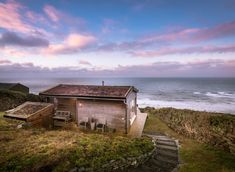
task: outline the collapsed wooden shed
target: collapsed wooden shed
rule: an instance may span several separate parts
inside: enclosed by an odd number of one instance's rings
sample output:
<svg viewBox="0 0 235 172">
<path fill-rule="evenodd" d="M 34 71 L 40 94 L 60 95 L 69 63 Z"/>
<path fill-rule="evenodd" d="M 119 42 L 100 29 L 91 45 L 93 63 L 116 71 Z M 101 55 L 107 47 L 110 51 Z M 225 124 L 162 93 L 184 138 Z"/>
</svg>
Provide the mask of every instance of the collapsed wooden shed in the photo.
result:
<svg viewBox="0 0 235 172">
<path fill-rule="evenodd" d="M 28 124 L 26 125 L 34 126 L 38 126 L 49 127 L 52 123 L 52 118 L 54 111 L 54 105 L 50 103 L 34 102 L 26 102 L 21 105 L 9 111 L 8 110 L 4 117 L 19 120 L 24 121 Z"/>
</svg>

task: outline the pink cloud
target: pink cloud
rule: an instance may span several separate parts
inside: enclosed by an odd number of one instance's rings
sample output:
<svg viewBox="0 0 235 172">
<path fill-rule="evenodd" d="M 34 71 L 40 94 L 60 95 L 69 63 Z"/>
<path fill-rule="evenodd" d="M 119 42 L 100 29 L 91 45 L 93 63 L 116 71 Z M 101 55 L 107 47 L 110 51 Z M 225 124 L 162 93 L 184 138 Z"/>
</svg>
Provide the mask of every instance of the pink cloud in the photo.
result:
<svg viewBox="0 0 235 172">
<path fill-rule="evenodd" d="M 133 55 L 133 56 L 148 57 L 156 57 L 168 55 L 177 54 L 186 54 L 199 53 L 197 54 L 206 53 L 220 53 L 235 52 L 235 45 L 229 45 L 227 46 L 213 46 L 195 47 L 177 48 L 162 48 L 158 50 L 154 51 L 133 51 L 129 53 Z"/>
<path fill-rule="evenodd" d="M 54 6 L 50 5 L 45 5 L 43 9 L 45 13 L 52 22 L 54 22 L 54 23 L 53 27 L 56 28 L 65 24 L 69 26 L 69 27 L 74 29 L 75 30 L 78 28 L 81 30 L 85 28 L 86 21 L 82 18 L 78 17 L 79 16 L 74 17 L 60 10 L 55 8 Z M 55 24 L 56 22 L 56 26 Z M 77 28 L 75 29 L 73 28 Z"/>
<path fill-rule="evenodd" d="M 235 21 L 231 21 L 233 22 L 224 23 L 211 28 L 202 29 L 197 33 L 194 35 L 193 39 L 196 41 L 201 41 L 213 39 L 218 38 L 224 37 L 228 36 L 233 35 L 235 34 Z"/>
<path fill-rule="evenodd" d="M 97 49 L 101 51 L 126 51 L 141 50 L 133 54 L 141 56 L 157 56 L 169 54 L 197 52 L 201 51 L 204 52 L 222 52 L 223 50 L 226 52 L 233 51 L 233 47 L 206 47 L 202 48 L 198 47 L 193 47 L 185 49 L 173 48 L 164 48 L 157 51 L 140 51 L 147 47 L 156 46 L 160 47 L 168 45 L 167 46 L 178 43 L 183 44 L 183 43 L 192 44 L 213 39 L 216 39 L 235 35 L 235 21 L 224 23 L 213 27 L 207 28 L 194 28 L 178 29 L 174 31 L 170 31 L 166 33 L 148 35 L 138 39 L 132 41 L 126 42 L 116 43 L 112 42 L 107 44 L 100 45 Z"/>
<path fill-rule="evenodd" d="M 85 35 L 74 33 L 69 35 L 68 35 L 64 42 L 59 44 L 52 44 L 43 52 L 50 54 L 66 54 L 75 53 L 88 46 L 92 44 L 96 41 L 96 38 L 94 36 L 90 35 Z"/>
<path fill-rule="evenodd" d="M 22 5 L 17 2 L 13 1 L 8 1 L 5 3 L 0 2 L 0 27 L 5 29 L 14 30 L 12 31 L 26 32 L 30 32 L 32 29 L 32 27 L 25 23 L 21 18 L 21 16 L 19 12 L 23 7 Z"/>
<path fill-rule="evenodd" d="M 3 65 L 7 64 L 11 64 L 11 61 L 7 60 L 0 60 L 0 65 L 5 64 Z"/>
<path fill-rule="evenodd" d="M 29 21 L 29 22 L 37 24 L 40 22 L 40 23 L 45 24 L 48 26 L 49 24 L 48 20 L 44 17 L 44 15 L 36 13 L 37 12 L 31 11 L 26 11 L 25 16 Z"/>
<path fill-rule="evenodd" d="M 185 40 L 189 39 L 189 35 L 191 35 L 199 32 L 200 30 L 201 29 L 193 28 L 187 28 L 189 29 L 185 29 L 177 31 L 161 34 L 154 35 L 148 36 L 145 37 L 139 40 L 141 42 L 145 42 L 145 43 L 149 42 L 164 41 L 176 41 L 180 39 L 181 40 Z"/>
<path fill-rule="evenodd" d="M 28 10 L 27 7 L 24 6 L 18 2 L 17 2 L 13 0 L 4 2 L 0 2 L 0 28 L 7 29 L 5 30 L 11 31 L 24 33 L 31 34 L 47 34 L 47 33 L 44 29 L 33 26 L 32 24 L 35 20 L 35 17 L 33 20 L 33 14 L 36 15 L 36 13 L 32 13 L 34 12 Z M 37 15 L 37 22 L 42 20 L 42 16 L 41 15 Z"/>
<path fill-rule="evenodd" d="M 233 35 L 235 35 L 235 21 L 231 21 L 233 22 L 229 22 L 217 25 L 213 27 L 205 28 L 190 28 L 182 29 L 165 33 L 159 34 L 155 34 L 148 36 L 146 36 L 138 40 L 140 42 L 145 42 L 143 43 L 152 42 L 168 41 L 166 42 L 177 41 L 196 42 L 209 40 L 219 38 L 228 36 Z"/>
<path fill-rule="evenodd" d="M 60 18 L 61 14 L 59 11 L 52 6 L 51 5 L 47 5 L 44 7 L 44 11 L 53 22 L 58 22 Z"/>
<path fill-rule="evenodd" d="M 84 65 L 90 66 L 93 65 L 89 62 L 85 60 L 81 60 L 80 59 L 79 64 Z"/>
</svg>

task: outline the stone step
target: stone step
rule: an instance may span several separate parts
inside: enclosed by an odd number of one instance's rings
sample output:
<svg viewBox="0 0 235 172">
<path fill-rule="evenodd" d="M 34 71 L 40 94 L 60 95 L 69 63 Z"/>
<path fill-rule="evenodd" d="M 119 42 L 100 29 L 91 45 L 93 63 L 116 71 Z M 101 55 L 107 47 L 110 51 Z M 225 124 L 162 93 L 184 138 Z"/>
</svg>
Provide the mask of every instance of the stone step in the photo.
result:
<svg viewBox="0 0 235 172">
<path fill-rule="evenodd" d="M 178 158 L 178 154 L 179 153 L 170 151 L 164 150 L 159 149 L 157 150 L 156 151 L 156 156 L 160 156 L 158 155 L 165 156 L 175 158 L 179 159 Z"/>
<path fill-rule="evenodd" d="M 170 138 L 156 138 L 156 141 L 160 141 L 169 142 L 174 142 L 176 141 Z"/>
<path fill-rule="evenodd" d="M 148 132 L 144 131 L 142 135 L 151 136 L 149 137 L 158 136 L 165 136 L 165 134 L 161 132 Z"/>
<path fill-rule="evenodd" d="M 174 141 L 174 140 L 170 138 L 165 136 L 163 137 L 155 136 L 157 137 L 152 137 L 156 140 L 167 141 Z"/>
<path fill-rule="evenodd" d="M 162 155 L 155 155 L 153 158 L 156 160 L 163 158 L 164 159 L 168 159 L 170 161 L 174 161 L 178 162 L 178 158 L 177 157 L 173 157 Z"/>
<path fill-rule="evenodd" d="M 159 144 L 156 145 L 157 149 L 161 149 L 174 151 L 178 151 L 178 150 L 177 146 L 161 145 L 157 145 Z"/>
<path fill-rule="evenodd" d="M 176 146 L 176 145 L 175 141 L 165 141 L 157 140 L 156 143 L 158 145 L 163 145 Z"/>
<path fill-rule="evenodd" d="M 169 170 L 174 168 L 174 165 L 172 164 L 166 163 L 168 162 L 163 162 L 158 160 L 152 159 L 151 162 L 153 166 L 154 164 L 154 169 L 159 169 L 161 171 L 167 171 L 165 172 L 170 171 L 172 170 Z"/>
<path fill-rule="evenodd" d="M 160 161 L 166 163 L 175 165 L 178 164 L 178 159 L 170 159 L 167 157 L 162 156 L 159 156 L 155 159 L 158 161 Z"/>
<path fill-rule="evenodd" d="M 153 172 L 154 170 L 154 169 L 148 166 L 144 165 L 140 167 L 140 170 L 143 170 L 140 172 Z"/>
</svg>

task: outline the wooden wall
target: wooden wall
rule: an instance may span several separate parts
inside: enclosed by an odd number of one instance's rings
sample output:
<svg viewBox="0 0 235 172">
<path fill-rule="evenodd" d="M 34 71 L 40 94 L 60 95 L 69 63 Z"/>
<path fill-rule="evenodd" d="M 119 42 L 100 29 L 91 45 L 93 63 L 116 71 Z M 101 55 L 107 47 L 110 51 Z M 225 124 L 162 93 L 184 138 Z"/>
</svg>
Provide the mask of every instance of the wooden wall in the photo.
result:
<svg viewBox="0 0 235 172">
<path fill-rule="evenodd" d="M 78 99 L 77 102 L 77 117 L 78 121 L 82 119 L 84 117 L 94 118 L 97 119 L 102 118 L 106 118 L 108 127 L 113 128 L 115 128 L 117 131 L 125 133 L 125 118 L 126 108 L 125 110 L 126 105 L 121 101 L 115 101 L 95 100 L 82 100 Z"/>
<path fill-rule="evenodd" d="M 127 97 L 127 105 L 122 101 L 118 101 L 96 100 L 89 100 L 70 98 L 57 98 L 57 103 L 55 103 L 54 98 L 49 98 L 47 102 L 54 103 L 57 110 L 70 111 L 72 114 L 72 118 L 73 120 L 78 122 L 79 121 L 84 117 L 100 119 L 98 118 L 106 118 L 108 127 L 113 128 L 124 133 L 126 132 L 126 120 L 125 122 L 126 114 L 127 111 L 127 130 L 129 131 L 131 126 L 130 125 L 130 115 L 132 111 L 131 105 L 131 101 L 134 100 L 135 110 L 134 114 L 135 112 L 137 115 L 137 103 L 136 101 L 137 97 L 137 93 L 133 92 L 131 92 Z"/>
<path fill-rule="evenodd" d="M 59 110 L 66 111 L 70 111 L 72 115 L 72 119 L 75 121 L 77 120 L 76 117 L 76 99 L 74 98 L 57 98 L 57 102 L 56 105 L 57 103 L 56 107 L 57 105 L 56 109 Z"/>
<path fill-rule="evenodd" d="M 32 116 L 28 117 L 26 121 L 30 123 L 31 123 L 32 126 L 39 126 L 39 127 L 41 126 L 47 128 L 52 126 L 52 117 L 54 113 L 54 105 L 52 104 L 34 113 Z"/>
</svg>

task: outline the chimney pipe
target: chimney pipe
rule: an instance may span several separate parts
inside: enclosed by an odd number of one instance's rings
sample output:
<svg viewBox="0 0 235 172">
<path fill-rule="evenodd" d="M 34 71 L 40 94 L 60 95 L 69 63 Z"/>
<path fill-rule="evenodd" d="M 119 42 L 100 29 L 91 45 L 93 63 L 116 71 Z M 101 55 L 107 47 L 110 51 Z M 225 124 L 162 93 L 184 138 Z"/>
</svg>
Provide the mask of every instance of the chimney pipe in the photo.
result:
<svg viewBox="0 0 235 172">
<path fill-rule="evenodd" d="M 102 86 L 104 86 L 104 81 L 102 81 Z"/>
</svg>

